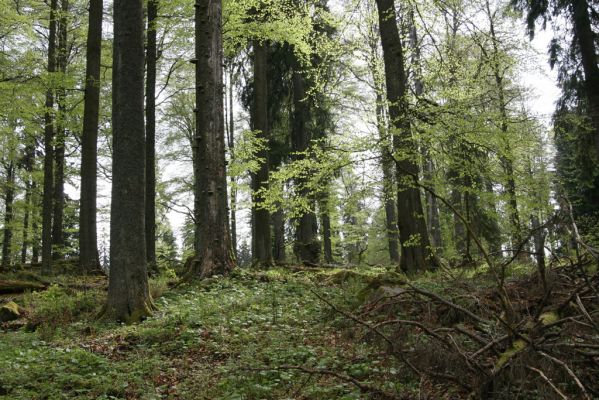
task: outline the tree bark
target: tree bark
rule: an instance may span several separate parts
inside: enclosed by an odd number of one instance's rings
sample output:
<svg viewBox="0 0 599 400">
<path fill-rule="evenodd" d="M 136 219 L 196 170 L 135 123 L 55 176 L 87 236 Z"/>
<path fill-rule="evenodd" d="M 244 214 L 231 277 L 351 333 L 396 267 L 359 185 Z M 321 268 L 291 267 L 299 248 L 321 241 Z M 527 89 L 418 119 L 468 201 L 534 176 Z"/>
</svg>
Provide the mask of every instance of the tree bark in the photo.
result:
<svg viewBox="0 0 599 400">
<path fill-rule="evenodd" d="M 42 266 L 41 271 L 42 275 L 50 275 L 52 267 L 52 218 L 53 206 L 54 162 L 54 150 L 53 146 L 54 134 L 54 90 L 51 83 L 46 92 L 44 123 L 44 174 L 43 189 L 42 212 Z M 56 20 L 57 0 L 51 0 L 50 7 L 48 46 L 48 60 L 47 71 L 49 75 L 53 75 L 56 70 L 56 31 L 57 25 Z"/>
<path fill-rule="evenodd" d="M 329 206 L 329 194 L 330 193 L 326 192 L 321 195 L 319 202 L 321 203 L 319 205 L 321 217 L 321 221 L 323 240 L 323 253 L 325 262 L 330 264 L 335 262 L 333 255 L 332 244 L 332 235 L 330 215 Z"/>
<path fill-rule="evenodd" d="M 383 99 L 381 92 L 377 92 L 376 99 L 377 103 L 376 110 L 379 137 L 384 146 L 381 150 L 381 166 L 383 173 L 383 197 L 385 212 L 389 254 L 391 262 L 396 265 L 400 265 L 399 241 L 399 237 L 397 217 L 397 206 L 395 199 L 396 186 L 393 174 L 393 158 L 390 153 L 388 145 L 388 131 L 385 125 L 385 121 Z"/>
<path fill-rule="evenodd" d="M 2 252 L 2 266 L 4 270 L 11 265 L 11 247 L 13 232 L 12 224 L 13 222 L 13 206 L 15 191 L 15 170 L 14 161 L 8 160 L 5 167 L 6 179 L 4 198 L 5 202 L 5 207 Z"/>
<path fill-rule="evenodd" d="M 302 153 L 308 150 L 310 144 L 311 136 L 307 125 L 310 115 L 310 108 L 306 94 L 306 80 L 300 71 L 294 71 L 292 79 L 293 85 L 293 105 L 291 141 L 293 150 L 296 154 L 294 157 L 295 160 L 301 160 L 305 158 L 305 154 L 297 154 Z M 312 210 L 305 211 L 298 218 L 294 248 L 297 258 L 301 261 L 305 261 L 316 264 L 320 262 L 321 247 L 317 237 L 317 232 L 318 226 L 316 213 Z M 306 186 L 306 180 L 303 176 L 295 179 L 295 184 L 300 196 L 308 199 L 308 203 L 313 207 L 315 202 Z"/>
<path fill-rule="evenodd" d="M 67 111 L 66 108 L 66 90 L 62 81 L 57 91 L 58 119 L 55 141 L 54 156 L 55 167 L 54 176 L 53 207 L 52 244 L 53 249 L 52 259 L 60 259 L 64 258 L 64 211 L 65 203 L 64 184 L 65 150 L 66 130 L 65 123 Z M 69 0 L 61 0 L 61 8 L 58 29 L 57 67 L 63 81 L 65 79 L 67 66 L 67 15 L 69 7 Z"/>
<path fill-rule="evenodd" d="M 234 105 L 233 91 L 234 73 L 234 68 L 231 63 L 229 73 L 229 77 L 228 98 L 229 102 L 228 113 L 228 132 L 227 143 L 231 160 L 234 160 L 235 156 L 235 142 L 234 144 L 235 136 Z M 237 221 L 236 217 L 237 203 L 237 191 L 235 177 L 231 176 L 230 181 L 231 190 L 230 197 L 230 224 L 232 248 L 235 259 L 237 259 L 237 227 L 236 229 Z"/>
<path fill-rule="evenodd" d="M 148 0 L 147 5 L 147 38 L 146 61 L 147 68 L 146 77 L 146 107 L 145 109 L 146 121 L 146 203 L 145 207 L 146 241 L 146 254 L 149 271 L 157 273 L 156 256 L 156 207 L 155 203 L 156 199 L 156 152 L 155 148 L 156 124 L 156 117 L 155 94 L 157 66 L 157 39 L 156 22 L 158 15 L 158 0 Z"/>
<path fill-rule="evenodd" d="M 500 161 L 506 177 L 506 183 L 505 188 L 508 195 L 508 213 L 511 226 L 511 230 L 512 248 L 518 248 L 523 238 L 522 230 L 520 224 L 520 217 L 518 209 L 515 174 L 514 175 L 513 156 L 509 141 L 508 122 L 509 122 L 507 106 L 508 106 L 505 96 L 505 87 L 503 74 L 499 59 L 501 56 L 498 46 L 498 39 L 495 30 L 494 17 L 487 0 L 486 8 L 490 26 L 490 34 L 492 41 L 492 68 L 498 96 L 498 105 L 500 120 L 500 129 L 502 133 L 504 141 L 504 149 L 500 157 Z M 523 257 L 527 257 L 525 253 Z"/>
<path fill-rule="evenodd" d="M 418 34 L 414 14 L 414 7 L 410 5 L 407 12 L 409 20 L 409 41 L 412 52 L 412 59 L 414 79 L 414 93 L 417 98 L 421 97 L 424 92 L 424 84 L 422 77 L 421 58 L 420 60 L 421 51 L 418 39 Z M 425 194 L 425 201 L 427 229 L 430 235 L 432 249 L 437 254 L 442 251 L 442 240 L 441 235 L 439 211 L 437 198 L 427 191 Z M 432 183 L 435 171 L 435 165 L 431 155 L 430 150 L 424 143 L 423 146 L 424 170 L 424 179 Z"/>
<path fill-rule="evenodd" d="M 598 60 L 595 45 L 596 35 L 593 31 L 589 14 L 589 5 L 587 0 L 573 0 L 571 4 L 573 16 L 573 24 L 581 58 L 585 79 L 584 85 L 588 104 L 588 111 L 594 130 L 596 150 L 596 154 L 599 159 L 599 71 Z"/>
<path fill-rule="evenodd" d="M 123 321 L 128 323 L 137 322 L 151 314 L 153 306 L 148 287 L 145 241 L 145 148 L 144 115 L 144 25 L 142 0 L 114 0 L 113 84 L 112 107 L 113 141 L 113 176 L 110 233 L 110 269 L 107 302 L 102 314 L 105 318 Z"/>
<path fill-rule="evenodd" d="M 33 208 L 32 195 L 33 188 L 32 179 L 33 181 L 32 175 L 35 156 L 35 147 L 33 143 L 28 143 L 25 148 L 25 153 L 23 159 L 23 168 L 25 172 L 25 187 L 24 206 L 23 229 L 23 237 L 21 249 L 21 264 L 25 264 L 27 257 L 28 247 L 30 243 L 29 234 L 30 217 Z"/>
<path fill-rule="evenodd" d="M 85 272 L 96 271 L 100 266 L 97 242 L 97 148 L 98 128 L 100 101 L 100 76 L 103 9 L 103 0 L 90 0 L 89 22 L 87 42 L 86 65 L 86 78 L 84 102 L 82 145 L 80 207 L 80 231 L 79 240 L 81 269 Z"/>
<path fill-rule="evenodd" d="M 228 274 L 234 267 L 234 263 L 228 222 L 224 119 L 223 96 L 223 74 L 222 21 L 222 0 L 197 0 L 195 6 L 196 97 L 196 134 L 194 145 L 197 149 L 200 168 L 194 173 L 195 187 L 199 188 L 197 201 L 198 207 L 197 221 L 202 221 L 197 230 L 199 237 L 197 241 L 199 245 L 195 261 L 188 272 L 187 278 L 206 278 L 217 274 L 222 275 Z"/>
<path fill-rule="evenodd" d="M 284 263 L 286 259 L 285 242 L 285 223 L 283 211 L 281 208 L 277 208 L 277 209 L 272 215 L 272 221 L 274 238 L 273 249 L 273 258 L 275 263 Z"/>
<path fill-rule="evenodd" d="M 253 263 L 262 267 L 268 267 L 272 266 L 270 219 L 270 212 L 261 206 L 263 199 L 259 191 L 268 189 L 269 169 L 269 158 L 268 149 L 264 148 L 256 156 L 263 160 L 260 165 L 259 170 L 252 174 L 252 253 Z M 268 141 L 269 135 L 268 112 L 267 63 L 267 50 L 265 44 L 254 40 L 254 94 L 252 110 L 252 122 L 253 130 L 258 132 L 257 137 Z"/>
<path fill-rule="evenodd" d="M 394 0 L 376 0 L 377 4 L 386 80 L 387 98 L 389 105 L 389 115 L 393 130 L 393 147 L 396 153 L 396 170 L 398 190 L 398 226 L 400 234 L 401 252 L 400 269 L 405 272 L 410 273 L 431 269 L 436 265 L 430 247 L 419 189 L 412 182 L 419 177 L 419 167 L 415 160 L 417 150 L 412 136 L 406 108 L 406 74 L 404 66 L 403 51 L 396 20 Z"/>
</svg>

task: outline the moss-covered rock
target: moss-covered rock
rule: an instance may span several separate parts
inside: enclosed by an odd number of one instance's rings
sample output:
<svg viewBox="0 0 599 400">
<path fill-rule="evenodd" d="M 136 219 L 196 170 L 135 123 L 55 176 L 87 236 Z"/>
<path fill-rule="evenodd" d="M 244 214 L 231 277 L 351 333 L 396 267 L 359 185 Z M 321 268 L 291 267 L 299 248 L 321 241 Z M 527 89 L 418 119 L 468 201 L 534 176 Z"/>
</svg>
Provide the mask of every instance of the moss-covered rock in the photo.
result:
<svg viewBox="0 0 599 400">
<path fill-rule="evenodd" d="M 0 309 L 0 322 L 6 322 L 15 320 L 21 317 L 21 314 L 19 306 L 16 303 L 11 301 L 11 302 L 4 304 Z"/>
</svg>

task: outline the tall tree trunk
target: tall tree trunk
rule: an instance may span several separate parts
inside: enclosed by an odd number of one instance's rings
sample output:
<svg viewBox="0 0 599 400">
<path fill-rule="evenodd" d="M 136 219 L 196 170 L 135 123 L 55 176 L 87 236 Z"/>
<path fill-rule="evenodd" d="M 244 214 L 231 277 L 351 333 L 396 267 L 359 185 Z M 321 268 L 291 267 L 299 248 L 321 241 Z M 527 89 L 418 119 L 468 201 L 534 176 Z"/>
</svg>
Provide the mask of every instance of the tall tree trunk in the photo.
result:
<svg viewBox="0 0 599 400">
<path fill-rule="evenodd" d="M 256 156 L 263 160 L 260 165 L 259 170 L 252 174 L 252 256 L 254 264 L 264 267 L 272 266 L 270 215 L 269 211 L 261 206 L 263 199 L 259 191 L 268 189 L 269 169 L 269 158 L 268 149 L 264 148 Z M 254 40 L 254 94 L 252 112 L 252 122 L 253 130 L 258 131 L 257 137 L 268 141 L 269 135 L 268 113 L 267 62 L 267 49 L 265 44 Z"/>
<path fill-rule="evenodd" d="M 389 129 L 387 115 L 388 111 L 386 102 L 384 101 L 385 91 L 385 87 L 384 78 L 380 72 L 381 58 L 379 51 L 380 35 L 377 31 L 378 27 L 373 20 L 368 31 L 368 42 L 370 53 L 369 66 L 376 94 L 376 103 L 375 110 L 378 134 L 381 145 L 381 169 L 383 173 L 383 202 L 385 213 L 385 218 L 388 241 L 388 249 L 390 260 L 393 264 L 399 266 L 400 261 L 399 242 L 399 234 L 397 226 L 397 205 L 395 200 L 396 192 L 396 186 L 394 176 L 394 161 L 391 152 Z"/>
<path fill-rule="evenodd" d="M 156 120 L 155 92 L 158 54 L 157 53 L 157 40 L 156 21 L 158 14 L 158 0 L 148 0 L 147 5 L 147 36 L 146 59 L 147 70 L 146 75 L 146 106 L 145 110 L 146 116 L 146 193 L 145 217 L 146 231 L 146 254 L 148 265 L 148 269 L 157 274 L 156 253 L 156 208 L 155 204 L 156 198 L 156 149 L 155 151 Z"/>
<path fill-rule="evenodd" d="M 153 306 L 148 287 L 145 241 L 145 148 L 144 115 L 144 24 L 142 0 L 115 0 L 114 7 L 113 80 L 112 105 L 113 143 L 113 160 L 112 167 L 113 175 L 110 232 L 110 270 L 107 300 L 103 315 L 107 318 L 128 322 L 136 322 L 151 314 Z"/>
<path fill-rule="evenodd" d="M 587 0 L 572 0 L 571 5 L 573 14 L 572 19 L 582 63 L 585 79 L 584 85 L 588 104 L 588 113 L 593 124 L 597 157 L 599 158 L 599 70 L 598 61 L 595 44 L 596 42 L 596 33 L 593 31 L 589 14 L 589 5 Z"/>
<path fill-rule="evenodd" d="M 100 99 L 100 77 L 103 10 L 103 0 L 90 0 L 89 24 L 87 42 L 86 65 L 86 78 L 84 104 L 81 169 L 80 214 L 80 232 L 79 236 L 80 262 L 82 270 L 86 272 L 98 270 L 100 264 L 97 243 L 97 207 L 96 203 L 97 191 L 97 145 Z"/>
<path fill-rule="evenodd" d="M 511 229 L 512 248 L 517 248 L 523 239 L 523 235 L 521 230 L 516 189 L 516 185 L 513 162 L 513 156 L 509 141 L 507 99 L 506 101 L 504 78 L 500 61 L 501 55 L 498 46 L 498 39 L 495 31 L 494 16 L 490 8 L 489 1 L 486 1 L 486 7 L 487 15 L 489 20 L 492 43 L 493 54 L 491 59 L 494 78 L 498 95 L 498 104 L 500 120 L 500 128 L 504 141 L 504 148 L 500 156 L 500 161 L 506 177 L 506 183 L 505 188 L 508 195 L 508 211 Z M 528 257 L 523 253 L 523 257 Z"/>
<path fill-rule="evenodd" d="M 307 126 L 310 112 L 310 108 L 306 95 L 306 80 L 300 71 L 294 71 L 292 79 L 293 85 L 293 103 L 292 126 L 291 142 L 293 151 L 297 153 L 302 153 L 308 150 L 310 144 L 311 136 Z M 298 219 L 294 248 L 296 255 L 300 261 L 306 261 L 312 263 L 318 263 L 320 259 L 321 247 L 317 237 L 317 231 L 318 227 L 316 214 L 313 210 L 309 210 L 300 215 Z M 305 186 L 306 185 L 305 178 L 295 178 L 295 185 L 298 187 L 299 195 L 304 198 L 308 198 L 308 202 L 313 208 L 314 204 L 313 197 Z M 295 160 L 301 160 L 305 158 L 305 154 L 295 154 Z"/>
<path fill-rule="evenodd" d="M 325 192 L 322 196 L 321 194 L 319 207 L 321 216 L 321 222 L 323 241 L 323 251 L 324 259 L 326 263 L 334 263 L 334 260 L 332 246 L 332 236 L 330 215 L 329 206 L 329 193 Z"/>
<path fill-rule="evenodd" d="M 430 246 L 419 189 L 412 183 L 419 178 L 419 167 L 415 160 L 417 150 L 412 136 L 406 108 L 406 73 L 404 68 L 403 51 L 397 25 L 394 0 L 376 0 L 377 5 L 385 71 L 389 115 L 394 132 L 393 139 L 394 150 L 402 155 L 396 161 L 396 167 L 398 191 L 398 226 L 400 234 L 401 250 L 400 269 L 406 272 L 412 273 L 433 268 L 436 264 Z"/>
<path fill-rule="evenodd" d="M 11 263 L 11 245 L 13 233 L 13 229 L 12 225 L 13 221 L 13 206 L 15 191 L 15 170 L 14 161 L 8 160 L 5 166 L 6 180 L 4 197 L 5 203 L 4 225 L 3 234 L 2 257 L 2 266 L 4 270 L 9 267 Z"/>
<path fill-rule="evenodd" d="M 194 173 L 195 187 L 200 188 L 198 202 L 198 214 L 195 218 L 200 218 L 197 259 L 188 272 L 187 278 L 199 277 L 204 278 L 217 274 L 228 274 L 234 267 L 228 223 L 226 170 L 223 95 L 223 80 L 222 15 L 222 0 L 197 0 L 195 12 L 196 90 L 196 130 L 195 145 L 202 168 Z"/>
<path fill-rule="evenodd" d="M 285 242 L 285 221 L 283 211 L 280 207 L 272 214 L 273 236 L 274 236 L 273 249 L 273 256 L 274 262 L 280 264 L 284 263 L 286 259 Z"/>
<path fill-rule="evenodd" d="M 42 263 L 41 274 L 46 275 L 51 274 L 52 264 L 52 224 L 53 202 L 54 165 L 54 149 L 53 145 L 54 135 L 54 90 L 51 83 L 46 93 L 44 121 L 44 174 L 43 189 L 42 212 Z M 49 75 L 53 75 L 56 70 L 56 23 L 57 0 L 51 0 L 50 7 L 49 32 L 48 41 L 48 60 L 47 71 Z"/>
<path fill-rule="evenodd" d="M 23 166 L 25 173 L 25 189 L 24 206 L 23 229 L 22 237 L 23 236 L 21 251 L 21 264 L 26 264 L 28 248 L 30 243 L 29 234 L 30 217 L 32 210 L 32 176 L 35 154 L 35 145 L 31 143 L 26 145 L 23 161 Z"/>
<path fill-rule="evenodd" d="M 443 251 L 443 242 L 441 234 L 440 218 L 439 213 L 439 205 L 436 197 L 431 194 L 432 193 L 426 192 L 426 198 L 427 228 L 431 236 L 431 245 L 437 254 Z M 425 154 L 424 175 L 424 179 L 430 183 L 433 179 L 435 171 L 435 166 L 429 152 L 427 150 Z"/>
<path fill-rule="evenodd" d="M 235 156 L 235 142 L 234 144 L 235 134 L 234 107 L 233 89 L 234 75 L 234 68 L 231 63 L 229 73 L 228 102 L 229 102 L 228 113 L 228 132 L 227 143 L 231 160 L 234 160 Z M 237 221 L 236 217 L 237 203 L 237 191 L 235 177 L 231 176 L 230 181 L 231 190 L 230 197 L 230 219 L 231 241 L 234 256 L 237 260 L 237 227 L 236 229 Z"/>
<path fill-rule="evenodd" d="M 388 130 L 386 126 L 382 93 L 377 91 L 376 99 L 377 103 L 376 110 L 379 137 L 383 146 L 381 150 L 381 165 L 383 173 L 383 198 L 385 210 L 386 222 L 386 227 L 388 239 L 388 247 L 390 259 L 393 264 L 399 265 L 400 261 L 399 244 L 399 235 L 397 221 L 397 206 L 395 199 L 396 186 L 393 174 L 393 161 L 388 144 Z"/>
<path fill-rule="evenodd" d="M 32 221 L 32 238 L 31 242 L 32 250 L 31 264 L 39 264 L 40 250 L 40 240 L 38 220 L 34 211 L 38 208 L 34 205 L 39 204 L 39 197 L 37 191 L 37 187 L 36 183 L 32 179 L 32 202 L 32 211 L 31 215 Z"/>
<path fill-rule="evenodd" d="M 63 81 L 61 83 L 57 93 L 58 113 L 58 120 L 55 140 L 54 157 L 55 164 L 53 202 L 53 222 L 52 229 L 53 259 L 60 259 L 64 257 L 64 210 L 65 204 L 64 183 L 65 151 L 66 129 L 65 125 L 66 115 L 66 92 Z M 69 7 L 69 0 L 61 0 L 61 8 L 58 31 L 57 66 L 63 80 L 66 75 L 67 63 L 67 15 Z"/>
<path fill-rule="evenodd" d="M 412 52 L 412 66 L 414 77 L 414 93 L 417 98 L 421 97 L 424 92 L 424 83 L 422 79 L 421 58 L 420 60 L 421 51 L 418 39 L 418 34 L 414 14 L 414 8 L 411 4 L 408 9 L 409 27 L 409 41 Z M 425 201 L 427 229 L 430 235 L 431 245 L 436 254 L 442 250 L 442 240 L 441 236 L 439 210 L 437 198 L 427 191 L 425 194 Z M 429 149 L 425 143 L 423 146 L 424 170 L 424 179 L 429 182 L 432 182 L 435 171 L 435 165 Z"/>
</svg>

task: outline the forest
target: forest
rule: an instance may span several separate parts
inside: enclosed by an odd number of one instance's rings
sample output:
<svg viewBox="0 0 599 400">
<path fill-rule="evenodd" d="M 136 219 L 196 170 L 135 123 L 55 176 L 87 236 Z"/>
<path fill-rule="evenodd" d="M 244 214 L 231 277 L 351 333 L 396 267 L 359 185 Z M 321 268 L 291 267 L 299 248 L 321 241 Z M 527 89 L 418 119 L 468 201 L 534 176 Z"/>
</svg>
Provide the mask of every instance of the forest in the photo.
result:
<svg viewBox="0 0 599 400">
<path fill-rule="evenodd" d="M 599 400 L 599 0 L 0 0 L 0 399 L 540 399 Z"/>
</svg>

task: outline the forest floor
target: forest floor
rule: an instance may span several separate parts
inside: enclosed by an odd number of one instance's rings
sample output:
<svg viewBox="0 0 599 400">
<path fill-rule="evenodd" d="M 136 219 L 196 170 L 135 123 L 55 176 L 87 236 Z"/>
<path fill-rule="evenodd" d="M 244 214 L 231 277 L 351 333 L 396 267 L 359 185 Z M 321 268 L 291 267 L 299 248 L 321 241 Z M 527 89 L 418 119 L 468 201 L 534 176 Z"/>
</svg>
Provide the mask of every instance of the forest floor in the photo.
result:
<svg viewBox="0 0 599 400">
<path fill-rule="evenodd" d="M 394 356 L 385 341 L 372 334 L 375 322 L 396 313 L 404 300 L 391 304 L 387 300 L 401 297 L 405 291 L 404 277 L 381 266 L 347 270 L 298 268 L 252 271 L 237 269 L 230 278 L 217 277 L 199 282 L 171 287 L 176 277 L 152 279 L 151 290 L 159 311 L 139 325 L 126 325 L 99 321 L 95 318 L 105 298 L 106 279 L 102 277 L 79 277 L 57 276 L 46 290 L 4 296 L 0 303 L 13 300 L 20 305 L 22 318 L 0 325 L 0 399 L 7 399 L 341 399 L 379 398 L 404 399 L 457 399 L 466 397 L 466 389 L 456 382 L 440 385 L 411 373 L 399 357 Z M 481 297 L 472 296 L 472 286 L 484 292 L 493 284 L 485 271 L 469 270 L 451 278 L 441 273 L 425 275 L 409 282 L 432 293 L 453 293 L 453 301 L 473 309 L 480 308 Z M 415 325 L 410 332 L 389 326 L 389 336 L 430 364 L 438 366 L 443 355 L 438 344 L 422 333 L 426 327 Z M 412 310 L 422 316 L 415 323 L 435 320 L 468 328 L 468 323 L 451 311 L 423 302 L 424 309 Z M 522 281 L 531 269 L 512 270 L 513 279 Z M 384 316 L 375 317 L 372 311 L 385 309 Z M 419 356 L 423 345 L 428 351 Z"/>
</svg>

